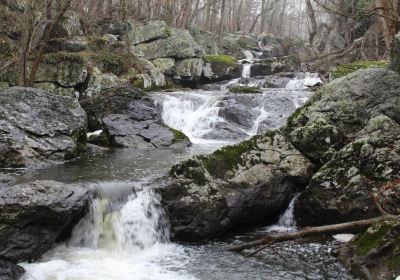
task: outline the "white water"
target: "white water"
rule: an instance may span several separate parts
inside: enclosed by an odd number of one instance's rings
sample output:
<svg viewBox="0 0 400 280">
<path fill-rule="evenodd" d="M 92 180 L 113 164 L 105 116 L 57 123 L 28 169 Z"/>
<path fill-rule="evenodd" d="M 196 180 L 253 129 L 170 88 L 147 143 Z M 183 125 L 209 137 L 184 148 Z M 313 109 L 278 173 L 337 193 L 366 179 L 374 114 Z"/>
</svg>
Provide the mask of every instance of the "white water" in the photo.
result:
<svg viewBox="0 0 400 280">
<path fill-rule="evenodd" d="M 241 61 L 243 62 L 242 78 L 246 79 L 251 77 L 251 68 L 253 64 L 254 60 L 254 56 L 252 52 L 248 50 L 243 51 L 244 56 L 245 54 L 246 59 Z"/>
<path fill-rule="evenodd" d="M 29 280 L 126 280 L 192 279 L 196 278 L 182 272 L 185 265 L 189 260 L 182 247 L 169 242 L 169 235 L 168 226 L 158 198 L 152 190 L 140 190 L 140 185 L 136 184 L 137 194 L 131 194 L 125 201 L 111 200 L 107 197 L 94 199 L 90 212 L 73 230 L 72 238 L 67 243 L 58 246 L 44 256 L 40 262 L 32 264 L 22 263 L 27 272 L 24 279 Z M 109 187 L 127 191 L 132 184 L 117 182 L 99 183 L 99 191 L 110 195 Z M 116 191 L 111 191 L 112 195 Z"/>
<path fill-rule="evenodd" d="M 291 201 L 288 207 L 285 211 L 280 217 L 279 221 L 274 225 L 268 227 L 263 230 L 263 231 L 282 232 L 290 232 L 297 231 L 297 226 L 294 214 L 294 209 L 295 203 L 299 195 L 298 193 Z"/>
<path fill-rule="evenodd" d="M 300 78 L 296 78 L 292 80 L 287 84 L 286 88 L 289 89 L 306 89 L 310 87 L 312 87 L 323 84 L 322 80 L 320 78 L 317 73 L 305 73 L 305 76 Z"/>
</svg>

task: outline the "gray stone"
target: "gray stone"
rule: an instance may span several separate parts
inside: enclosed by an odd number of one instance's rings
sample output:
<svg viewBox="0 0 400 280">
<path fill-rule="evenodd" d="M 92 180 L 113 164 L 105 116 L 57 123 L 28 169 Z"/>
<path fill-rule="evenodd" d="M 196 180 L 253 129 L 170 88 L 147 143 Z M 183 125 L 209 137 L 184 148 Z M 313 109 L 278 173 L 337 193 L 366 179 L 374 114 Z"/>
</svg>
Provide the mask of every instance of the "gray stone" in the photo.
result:
<svg viewBox="0 0 400 280">
<path fill-rule="evenodd" d="M 260 222 L 266 223 L 273 220 L 286 208 L 294 193 L 300 188 L 305 186 L 312 175 L 313 165 L 300 153 L 277 131 L 258 136 L 234 146 L 221 149 L 208 156 L 199 156 L 172 167 L 169 177 L 164 179 L 161 190 L 162 200 L 168 211 L 174 239 L 181 240 L 188 240 L 211 239 L 222 235 L 235 228 L 247 226 Z"/>
<path fill-rule="evenodd" d="M 163 21 L 154 20 L 154 21 L 147 22 L 147 23 L 141 26 L 136 26 L 130 34 L 132 42 L 135 45 L 142 43 L 150 42 L 159 39 L 164 39 L 170 36 L 171 34 L 171 28 L 167 26 L 167 24 Z"/>
<path fill-rule="evenodd" d="M 39 89 L 14 87 L 5 90 L 0 93 L 0 132 L 0 167 L 37 167 L 54 163 L 59 163 L 76 157 L 84 146 L 86 141 L 86 128 L 87 120 L 86 115 L 79 104 L 75 99 L 53 95 Z"/>
<path fill-rule="evenodd" d="M 205 31 L 198 29 L 195 25 L 194 27 L 193 25 L 188 27 L 188 29 L 193 38 L 204 50 L 206 54 L 214 55 L 218 55 L 220 52 L 218 44 L 218 35 L 210 32 Z"/>
<path fill-rule="evenodd" d="M 58 238 L 85 214 L 91 196 L 88 189 L 76 186 L 68 185 L 51 181 L 36 181 L 36 182 L 13 186 L 0 189 L 0 255 L 4 258 L 16 262 L 22 262 L 37 259 L 54 245 Z"/>
</svg>

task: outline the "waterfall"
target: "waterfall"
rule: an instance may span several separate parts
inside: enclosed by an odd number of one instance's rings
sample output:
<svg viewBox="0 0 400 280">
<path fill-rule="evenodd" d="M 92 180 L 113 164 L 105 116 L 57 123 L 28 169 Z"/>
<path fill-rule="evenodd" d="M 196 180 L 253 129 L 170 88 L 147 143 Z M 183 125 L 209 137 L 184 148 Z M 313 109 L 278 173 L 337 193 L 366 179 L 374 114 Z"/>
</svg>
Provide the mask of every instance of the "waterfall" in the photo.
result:
<svg viewBox="0 0 400 280">
<path fill-rule="evenodd" d="M 318 73 L 306 73 L 305 72 L 304 77 L 297 77 L 289 82 L 286 87 L 286 88 L 291 90 L 302 89 L 307 89 L 310 87 L 316 86 L 318 85 L 322 85 L 323 83 L 319 76 L 318 77 Z"/>
<path fill-rule="evenodd" d="M 247 79 L 251 77 L 251 68 L 253 64 L 254 58 L 254 56 L 252 52 L 248 50 L 246 50 L 242 52 L 244 54 L 246 58 L 243 60 L 241 61 L 244 63 L 243 68 L 242 74 L 242 78 Z"/>
<path fill-rule="evenodd" d="M 68 245 L 75 247 L 88 247 L 94 249 L 105 249 L 115 253 L 128 252 L 132 252 L 152 247 L 156 243 L 168 242 L 169 238 L 168 224 L 164 212 L 157 195 L 151 190 L 139 190 L 131 194 L 132 184 L 120 182 L 98 184 L 99 198 L 95 199 L 88 214 L 74 229 Z M 138 185 L 134 186 L 137 190 Z"/>
</svg>

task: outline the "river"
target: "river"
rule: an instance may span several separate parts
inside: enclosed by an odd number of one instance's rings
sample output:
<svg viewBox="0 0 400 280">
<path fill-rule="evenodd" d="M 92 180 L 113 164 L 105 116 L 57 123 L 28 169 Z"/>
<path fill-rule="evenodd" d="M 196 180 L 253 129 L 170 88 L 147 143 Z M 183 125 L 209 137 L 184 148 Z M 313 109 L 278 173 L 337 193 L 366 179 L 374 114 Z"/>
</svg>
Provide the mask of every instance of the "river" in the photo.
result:
<svg viewBox="0 0 400 280">
<path fill-rule="evenodd" d="M 210 153 L 220 147 L 238 142 L 268 129 L 282 126 L 290 114 L 307 100 L 312 93 L 303 88 L 310 78 L 292 80 L 285 89 L 263 89 L 262 94 L 233 94 L 227 92 L 228 84 L 212 90 L 192 90 L 170 93 L 153 93 L 152 96 L 162 111 L 162 115 L 166 124 L 185 133 L 193 143 L 192 147 L 185 149 L 114 150 L 93 149 L 78 159 L 66 164 L 32 172 L 25 176 L 26 180 L 41 179 L 83 184 L 96 190 L 99 195 L 93 202 L 89 214 L 76 225 L 69 240 L 57 245 L 36 262 L 20 264 L 27 270 L 24 280 L 112 280 L 247 279 L 353 279 L 330 253 L 335 242 L 329 239 L 278 243 L 248 260 L 244 255 L 227 251 L 229 245 L 249 240 L 271 231 L 296 231 L 292 202 L 277 224 L 235 233 L 225 238 L 201 244 L 179 244 L 170 241 L 168 218 L 160 204 L 160 199 L 152 189 L 151 184 L 153 179 L 166 174 L 172 165 L 196 154 Z M 258 83 L 256 79 L 249 83 Z M 239 115 L 242 119 L 234 119 Z"/>
</svg>

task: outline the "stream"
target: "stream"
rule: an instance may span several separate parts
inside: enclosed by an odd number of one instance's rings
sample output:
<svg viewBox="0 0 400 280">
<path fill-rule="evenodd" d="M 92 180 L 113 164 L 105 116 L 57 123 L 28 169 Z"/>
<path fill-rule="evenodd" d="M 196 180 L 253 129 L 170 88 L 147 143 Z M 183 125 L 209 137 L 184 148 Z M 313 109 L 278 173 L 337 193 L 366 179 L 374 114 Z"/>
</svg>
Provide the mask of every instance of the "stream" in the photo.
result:
<svg viewBox="0 0 400 280">
<path fill-rule="evenodd" d="M 269 129 L 282 126 L 291 113 L 305 102 L 312 93 L 304 87 L 315 75 L 292 79 L 284 89 L 262 89 L 262 94 L 232 94 L 227 92 L 228 87 L 240 81 L 230 82 L 212 90 L 197 90 L 168 93 L 152 93 L 153 98 L 162 111 L 162 116 L 166 124 L 185 133 L 194 145 L 185 149 L 117 150 L 93 149 L 78 159 L 66 164 L 32 172 L 26 175 L 26 180 L 41 179 L 83 184 L 97 191 L 98 197 L 93 201 L 89 214 L 76 225 L 69 240 L 56 246 L 35 263 L 21 263 L 27 272 L 23 280 L 122 280 L 259 279 L 353 279 L 330 253 L 335 241 L 323 239 L 281 243 L 273 245 L 253 258 L 245 259 L 244 255 L 227 251 L 227 246 L 250 240 L 269 232 L 296 231 L 296 226 L 293 211 L 294 199 L 276 224 L 236 233 L 223 239 L 201 244 L 178 244 L 170 241 L 168 218 L 161 207 L 160 199 L 149 186 L 150 181 L 167 173 L 172 165 L 197 154 L 207 154 L 223 146 L 233 144 Z M 260 82 L 250 79 L 249 84 Z M 249 77 L 246 71 L 243 78 Z"/>
</svg>

